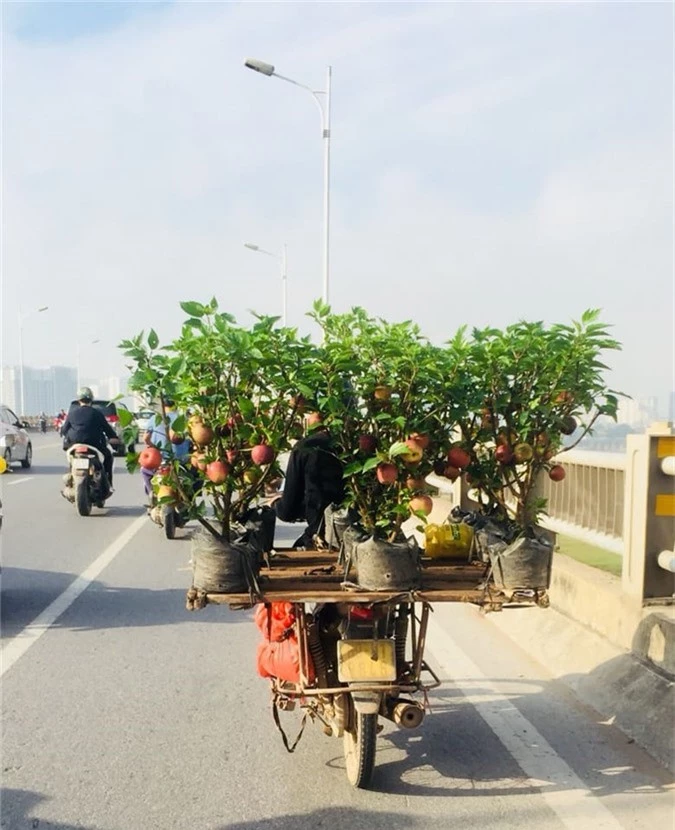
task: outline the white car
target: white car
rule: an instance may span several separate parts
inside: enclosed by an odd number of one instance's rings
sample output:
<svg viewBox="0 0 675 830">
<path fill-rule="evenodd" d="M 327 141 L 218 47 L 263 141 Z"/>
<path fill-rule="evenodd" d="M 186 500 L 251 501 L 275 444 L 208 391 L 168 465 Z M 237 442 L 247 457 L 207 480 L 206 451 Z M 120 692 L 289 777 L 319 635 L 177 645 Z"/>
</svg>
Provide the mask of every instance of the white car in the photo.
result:
<svg viewBox="0 0 675 830">
<path fill-rule="evenodd" d="M 0 453 L 4 458 L 9 468 L 13 463 L 20 462 L 23 468 L 30 468 L 32 463 L 32 444 L 25 428 L 13 411 L 4 405 L 0 405 Z"/>
</svg>

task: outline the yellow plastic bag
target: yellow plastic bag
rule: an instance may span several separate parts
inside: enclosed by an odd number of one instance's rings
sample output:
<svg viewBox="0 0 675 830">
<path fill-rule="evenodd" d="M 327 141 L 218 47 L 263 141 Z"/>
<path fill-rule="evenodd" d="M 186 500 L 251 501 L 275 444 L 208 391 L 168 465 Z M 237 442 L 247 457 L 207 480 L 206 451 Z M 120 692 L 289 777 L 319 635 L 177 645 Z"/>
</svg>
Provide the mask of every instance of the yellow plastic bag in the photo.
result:
<svg viewBox="0 0 675 830">
<path fill-rule="evenodd" d="M 468 560 L 472 546 L 474 531 L 470 526 L 463 523 L 446 523 L 440 525 L 434 524 L 427 524 L 425 528 L 425 552 L 428 557 L 441 559 Z"/>
</svg>

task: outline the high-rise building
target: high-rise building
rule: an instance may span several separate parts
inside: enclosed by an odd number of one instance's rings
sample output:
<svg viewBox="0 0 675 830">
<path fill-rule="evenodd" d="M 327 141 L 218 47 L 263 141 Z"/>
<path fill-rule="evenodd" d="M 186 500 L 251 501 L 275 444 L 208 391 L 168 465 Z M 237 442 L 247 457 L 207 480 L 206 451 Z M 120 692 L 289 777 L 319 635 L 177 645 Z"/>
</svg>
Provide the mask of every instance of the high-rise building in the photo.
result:
<svg viewBox="0 0 675 830">
<path fill-rule="evenodd" d="M 21 393 L 20 368 L 11 366 L 2 368 L 2 403 L 8 406 L 20 416 L 34 416 L 43 412 L 50 416 L 62 408 L 67 409 L 76 392 L 76 368 L 56 366 L 42 369 L 24 366 L 23 373 L 23 408 L 21 404 Z"/>
<path fill-rule="evenodd" d="M 9 366 L 2 367 L 2 380 L 0 390 L 0 401 L 11 409 L 18 414 L 20 399 L 20 389 L 19 372 L 17 367 Z"/>
</svg>

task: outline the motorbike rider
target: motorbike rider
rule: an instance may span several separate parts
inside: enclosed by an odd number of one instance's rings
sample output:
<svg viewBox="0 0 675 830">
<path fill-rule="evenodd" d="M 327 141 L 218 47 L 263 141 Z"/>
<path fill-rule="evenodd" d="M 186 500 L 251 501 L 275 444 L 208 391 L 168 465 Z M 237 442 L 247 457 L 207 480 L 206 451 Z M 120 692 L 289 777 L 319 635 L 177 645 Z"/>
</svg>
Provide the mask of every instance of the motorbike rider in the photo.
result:
<svg viewBox="0 0 675 830">
<path fill-rule="evenodd" d="M 71 407 L 61 428 L 60 434 L 64 439 L 64 450 L 77 443 L 81 443 L 89 445 L 100 451 L 104 456 L 103 466 L 107 481 L 108 495 L 112 495 L 113 467 L 113 457 L 107 442 L 117 444 L 118 440 L 114 430 L 106 420 L 102 412 L 91 405 L 94 397 L 92 390 L 88 387 L 83 387 L 78 391 L 77 400 L 79 404 Z"/>
<path fill-rule="evenodd" d="M 143 440 L 146 445 L 156 447 L 162 454 L 163 459 L 167 460 L 174 458 L 185 465 L 190 455 L 190 442 L 188 438 L 177 444 L 172 442 L 167 435 L 164 419 L 144 433 Z M 178 412 L 175 407 L 175 401 L 170 398 L 164 398 L 164 412 L 170 428 L 179 416 Z M 145 493 L 151 497 L 153 491 L 151 482 L 156 470 L 147 470 L 141 467 Z"/>
</svg>

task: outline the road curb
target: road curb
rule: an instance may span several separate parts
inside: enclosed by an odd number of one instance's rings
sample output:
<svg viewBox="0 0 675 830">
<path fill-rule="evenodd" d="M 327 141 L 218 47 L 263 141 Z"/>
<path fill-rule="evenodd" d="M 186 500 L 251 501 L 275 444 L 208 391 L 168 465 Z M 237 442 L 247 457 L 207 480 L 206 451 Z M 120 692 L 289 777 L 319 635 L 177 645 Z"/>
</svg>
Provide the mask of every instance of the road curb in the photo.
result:
<svg viewBox="0 0 675 830">
<path fill-rule="evenodd" d="M 675 733 L 673 729 L 673 713 L 675 709 L 675 684 L 672 679 L 627 651 L 620 649 L 601 636 L 554 609 L 506 608 L 501 612 L 486 615 L 486 619 L 551 673 L 553 677 L 566 685 L 584 703 L 593 707 L 668 769 L 675 774 Z"/>
</svg>

